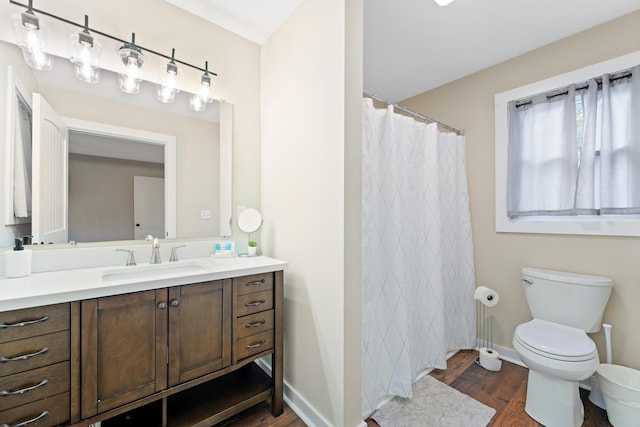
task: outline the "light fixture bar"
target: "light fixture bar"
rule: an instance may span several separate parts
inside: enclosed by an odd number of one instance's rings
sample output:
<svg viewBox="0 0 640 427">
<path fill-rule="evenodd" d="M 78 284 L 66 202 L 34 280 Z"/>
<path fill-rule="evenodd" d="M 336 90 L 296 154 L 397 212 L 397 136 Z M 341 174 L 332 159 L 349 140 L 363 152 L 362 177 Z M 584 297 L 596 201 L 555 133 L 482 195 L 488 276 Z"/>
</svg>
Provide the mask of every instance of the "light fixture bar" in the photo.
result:
<svg viewBox="0 0 640 427">
<path fill-rule="evenodd" d="M 9 0 L 10 3 L 25 8 L 27 8 L 32 11 L 82 29 L 85 29 L 91 32 L 124 44 L 130 44 L 130 42 L 100 31 L 82 24 L 77 23 L 47 12 L 43 10 L 34 8 L 31 6 L 32 0 L 30 0 L 28 5 L 13 0 Z M 179 60 L 145 47 L 135 44 L 136 48 L 178 63 L 203 72 L 216 76 L 216 73 L 198 66 L 185 62 Z"/>
</svg>

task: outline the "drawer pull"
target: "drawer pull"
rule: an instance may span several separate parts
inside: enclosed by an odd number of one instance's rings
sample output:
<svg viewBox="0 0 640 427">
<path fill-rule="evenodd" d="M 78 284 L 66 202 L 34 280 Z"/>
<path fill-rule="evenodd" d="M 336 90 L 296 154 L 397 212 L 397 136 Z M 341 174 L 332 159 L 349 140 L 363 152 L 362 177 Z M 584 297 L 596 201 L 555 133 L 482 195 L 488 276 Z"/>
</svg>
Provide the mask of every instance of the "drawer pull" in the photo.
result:
<svg viewBox="0 0 640 427">
<path fill-rule="evenodd" d="M 16 395 L 19 395 L 36 389 L 46 385 L 48 384 L 48 380 L 44 378 L 41 382 L 35 385 L 18 390 L 12 391 L 4 390 L 0 391 L 0 397 Z"/>
<path fill-rule="evenodd" d="M 264 344 L 267 341 L 263 339 L 261 341 L 255 344 L 249 345 L 250 344 L 245 345 L 245 348 L 248 349 L 252 349 L 257 348 Z"/>
<path fill-rule="evenodd" d="M 4 363 L 8 362 L 25 360 L 35 356 L 43 354 L 48 352 L 50 350 L 46 347 L 45 347 L 40 350 L 36 352 L 32 353 L 9 358 L 4 356 L 0 357 L 0 363 Z"/>
<path fill-rule="evenodd" d="M 246 286 L 256 286 L 265 283 L 265 279 L 264 278 L 258 281 L 247 282 L 245 285 Z"/>
<path fill-rule="evenodd" d="M 248 328 L 253 328 L 261 326 L 265 324 L 266 322 L 267 321 L 263 319 L 263 320 L 251 323 L 249 323 L 245 324 L 245 327 Z"/>
<path fill-rule="evenodd" d="M 4 323 L 0 324 L 0 329 L 3 329 L 17 327 L 22 327 L 47 321 L 49 318 L 48 316 L 44 316 L 40 318 L 33 320 L 17 322 L 18 323 Z"/>
<path fill-rule="evenodd" d="M 265 303 L 267 301 L 264 299 L 260 299 L 262 300 L 251 302 L 249 302 L 245 303 L 245 306 L 249 307 L 258 306 Z"/>
<path fill-rule="evenodd" d="M 49 415 L 49 411 L 44 410 L 40 415 L 35 418 L 28 420 L 22 422 L 14 425 L 6 424 L 7 423 L 1 425 L 0 427 L 24 427 L 30 424 L 35 423 L 39 421 Z"/>
</svg>

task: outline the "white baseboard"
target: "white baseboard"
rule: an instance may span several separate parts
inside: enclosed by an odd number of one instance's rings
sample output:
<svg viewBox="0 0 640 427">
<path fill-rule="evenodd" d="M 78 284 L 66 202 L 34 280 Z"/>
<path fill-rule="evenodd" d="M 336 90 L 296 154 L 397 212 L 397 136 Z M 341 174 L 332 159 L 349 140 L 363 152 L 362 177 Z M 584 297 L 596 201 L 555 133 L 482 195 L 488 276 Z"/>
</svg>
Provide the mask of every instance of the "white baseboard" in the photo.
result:
<svg viewBox="0 0 640 427">
<path fill-rule="evenodd" d="M 287 404 L 300 418 L 308 427 L 332 427 L 332 424 L 321 414 L 303 397 L 292 387 L 284 380 L 284 399 Z M 269 375 L 271 375 L 271 365 L 263 359 L 260 359 L 255 362 Z M 356 427 L 366 427 L 366 423 L 362 420 Z"/>
</svg>

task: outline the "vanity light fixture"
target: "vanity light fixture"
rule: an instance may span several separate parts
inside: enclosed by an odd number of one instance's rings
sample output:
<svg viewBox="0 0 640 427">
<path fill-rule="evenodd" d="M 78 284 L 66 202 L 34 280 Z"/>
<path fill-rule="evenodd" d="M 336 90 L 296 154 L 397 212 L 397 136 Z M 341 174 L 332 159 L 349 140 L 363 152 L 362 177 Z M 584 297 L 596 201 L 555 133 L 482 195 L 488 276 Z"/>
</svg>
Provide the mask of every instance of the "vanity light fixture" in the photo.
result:
<svg viewBox="0 0 640 427">
<path fill-rule="evenodd" d="M 208 70 L 208 62 L 204 68 L 175 59 L 173 49 L 171 57 L 136 44 L 134 33 L 130 42 L 89 27 L 86 14 L 84 26 L 62 17 L 32 7 L 33 0 L 29 0 L 27 5 L 14 0 L 8 0 L 12 4 L 25 8 L 24 12 L 13 16 L 14 32 L 18 46 L 22 49 L 25 61 L 30 66 L 39 70 L 52 70 L 52 57 L 45 52 L 40 20 L 35 13 L 51 18 L 82 29 L 81 33 L 77 33 L 72 36 L 73 53 L 68 58 L 75 64 L 77 77 L 85 82 L 95 83 L 99 81 L 99 69 L 100 43 L 95 34 L 124 44 L 118 51 L 121 61 L 120 88 L 127 93 L 138 93 L 142 79 L 142 71 L 145 58 L 143 51 L 170 60 L 163 72 L 162 80 L 157 93 L 160 102 L 172 102 L 179 89 L 180 72 L 178 68 L 178 64 L 204 72 L 200 80 L 200 89 L 190 100 L 190 107 L 196 111 L 203 111 L 207 103 L 213 102 L 211 76 L 218 75 Z"/>
<path fill-rule="evenodd" d="M 85 24 L 84 28 L 81 32 L 72 34 L 70 38 L 72 50 L 72 55 L 69 60 L 75 65 L 75 72 L 77 77 L 81 80 L 88 83 L 98 83 L 100 79 L 100 71 L 97 65 L 100 56 L 101 48 L 100 42 L 90 33 L 88 25 L 88 16 L 85 14 Z"/>
<path fill-rule="evenodd" d="M 131 43 L 125 43 L 118 51 L 121 61 L 121 70 L 119 80 L 121 90 L 126 93 L 134 94 L 139 92 L 140 84 L 142 80 L 142 69 L 144 62 L 144 56 L 141 50 L 135 44 L 135 33 L 133 33 Z"/>
<path fill-rule="evenodd" d="M 440 6 L 445 6 L 453 2 L 453 0 L 433 0 Z"/>
<path fill-rule="evenodd" d="M 32 0 L 29 0 L 26 11 L 20 14 L 13 15 L 12 19 L 13 23 L 13 28 L 17 43 L 21 49 L 26 63 L 33 68 L 40 70 L 52 70 L 52 57 L 45 53 L 44 48 L 44 39 L 43 32 L 41 28 L 40 19 L 36 16 L 32 7 Z"/>
<path fill-rule="evenodd" d="M 204 111 L 206 104 L 213 101 L 212 90 L 213 92 L 212 81 L 208 69 L 208 62 L 205 62 L 205 71 L 202 75 L 200 81 L 200 86 L 196 94 L 193 95 L 190 100 L 190 108 L 196 111 Z"/>
<path fill-rule="evenodd" d="M 161 84 L 157 86 L 157 99 L 164 103 L 173 103 L 175 96 L 180 90 L 180 73 L 174 59 L 175 53 L 175 49 L 172 50 L 171 60 L 162 71 L 162 80 Z"/>
</svg>

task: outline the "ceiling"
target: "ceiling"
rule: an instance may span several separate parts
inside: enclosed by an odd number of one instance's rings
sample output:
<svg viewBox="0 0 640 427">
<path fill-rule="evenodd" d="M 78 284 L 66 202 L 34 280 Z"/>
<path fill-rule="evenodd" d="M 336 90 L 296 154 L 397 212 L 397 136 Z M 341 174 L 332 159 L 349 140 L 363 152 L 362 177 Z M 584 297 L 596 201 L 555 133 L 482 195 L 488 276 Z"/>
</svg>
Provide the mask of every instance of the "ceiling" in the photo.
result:
<svg viewBox="0 0 640 427">
<path fill-rule="evenodd" d="M 640 9 L 640 1 L 629 0 L 457 0 L 445 7 L 438 6 L 433 0 L 364 0 L 364 88 L 394 103 L 429 90 L 612 19 Z M 263 43 L 293 12 L 303 0 L 166 0 L 259 44 Z"/>
</svg>

